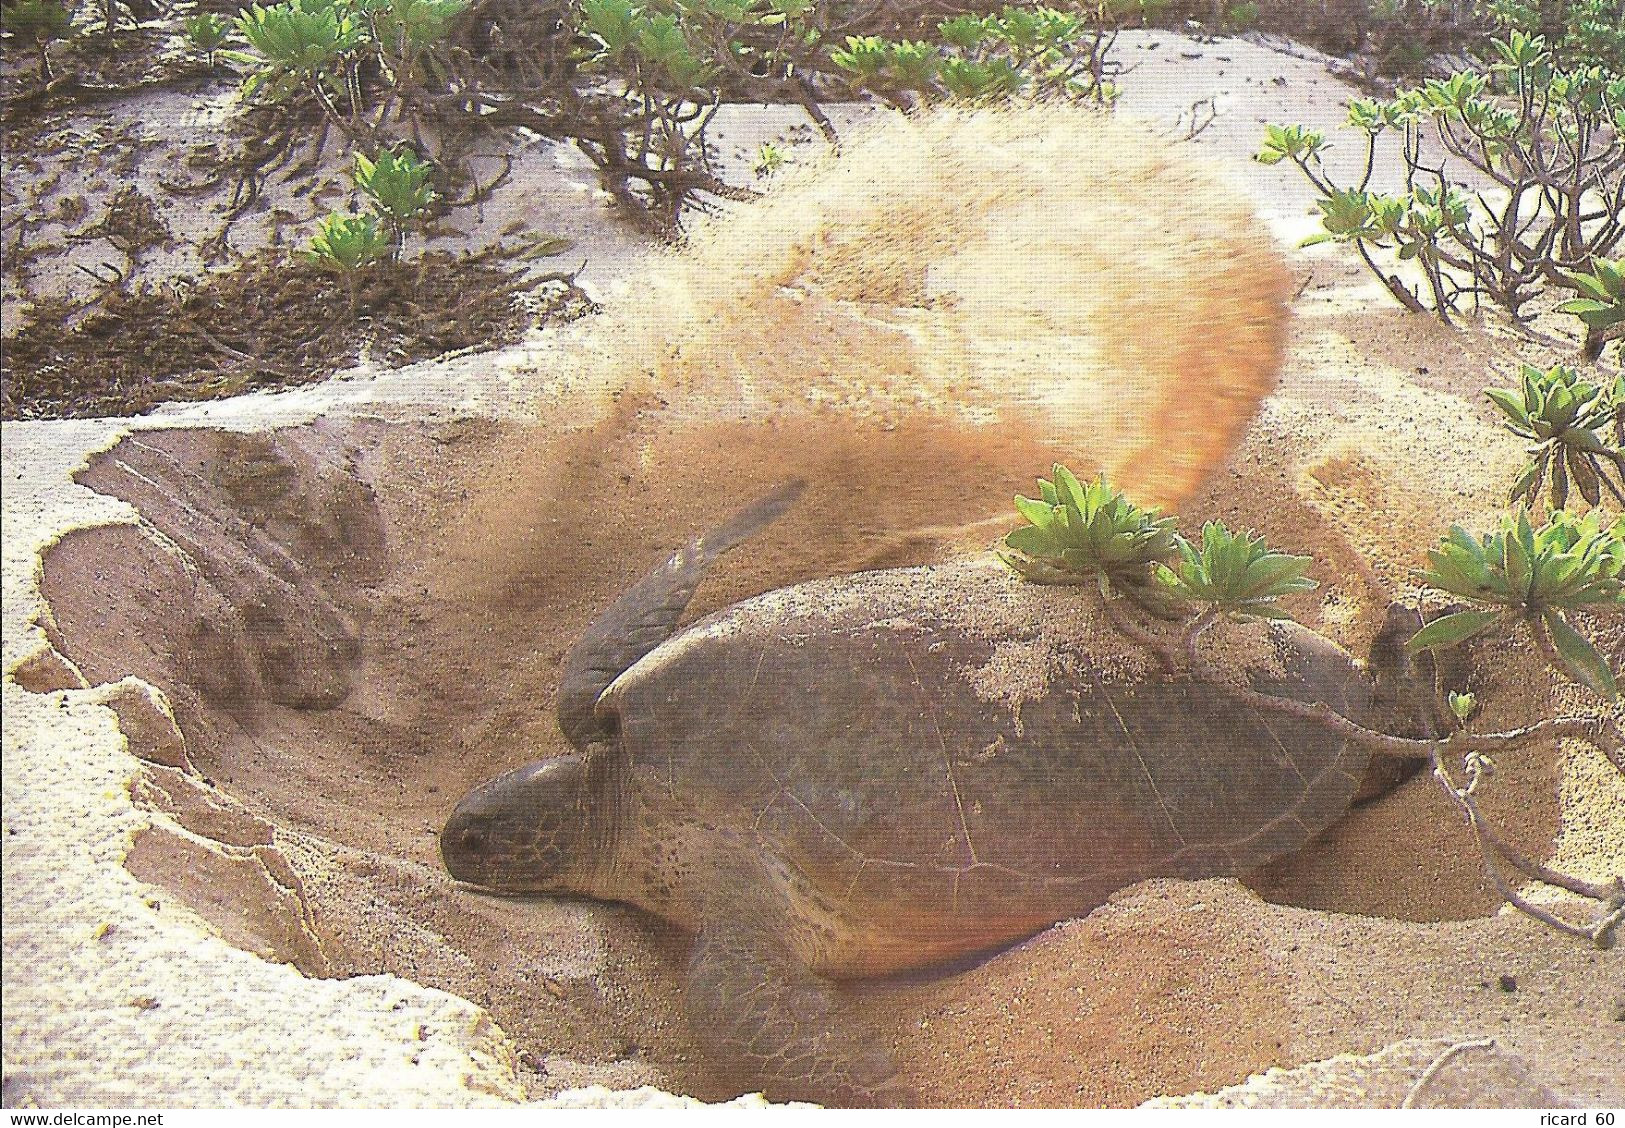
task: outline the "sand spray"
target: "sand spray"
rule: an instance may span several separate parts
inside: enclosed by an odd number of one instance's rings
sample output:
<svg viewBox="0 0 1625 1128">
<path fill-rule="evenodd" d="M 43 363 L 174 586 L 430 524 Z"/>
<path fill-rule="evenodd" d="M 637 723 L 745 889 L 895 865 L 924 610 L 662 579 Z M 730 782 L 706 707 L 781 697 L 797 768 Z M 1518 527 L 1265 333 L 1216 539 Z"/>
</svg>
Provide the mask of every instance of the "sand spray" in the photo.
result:
<svg viewBox="0 0 1625 1128">
<path fill-rule="evenodd" d="M 651 257 L 641 277 L 601 315 L 562 335 L 535 376 L 541 425 L 516 443 L 490 488 L 475 493 L 472 518 L 486 531 L 506 527 L 489 551 L 520 568 L 607 541 L 643 562 L 788 477 L 808 479 L 807 497 L 752 550 L 757 566 L 730 564 L 720 589 L 731 596 L 817 575 L 922 562 L 984 548 L 1016 522 L 1009 500 L 1058 459 L 1085 475 L 1102 470 L 1139 502 L 1177 507 L 1230 452 L 1277 378 L 1285 344 L 1290 281 L 1271 237 L 1238 193 L 1150 128 L 1077 105 L 1044 104 L 889 115 L 852 133 L 840 150 L 794 169 L 759 202 L 698 223 L 678 248 Z"/>
</svg>

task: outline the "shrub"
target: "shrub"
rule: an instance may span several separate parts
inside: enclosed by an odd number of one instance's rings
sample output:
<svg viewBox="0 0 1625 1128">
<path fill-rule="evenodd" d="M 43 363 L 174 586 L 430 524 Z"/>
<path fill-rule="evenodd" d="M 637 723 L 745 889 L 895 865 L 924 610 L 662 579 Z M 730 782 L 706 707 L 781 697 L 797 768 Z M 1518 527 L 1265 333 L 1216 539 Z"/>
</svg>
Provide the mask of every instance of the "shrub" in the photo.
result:
<svg viewBox="0 0 1625 1128">
<path fill-rule="evenodd" d="M 1486 395 L 1504 412 L 1509 430 L 1532 443 L 1530 461 L 1512 487 L 1511 500 L 1532 508 L 1548 480 L 1550 506 L 1558 510 L 1567 504 L 1571 482 L 1590 505 L 1599 505 L 1603 489 L 1625 504 L 1625 453 L 1621 453 L 1619 429 L 1625 414 L 1625 381 L 1617 380 L 1611 388 L 1590 383 L 1572 369 L 1560 365 L 1544 371 L 1526 364 L 1521 367 L 1520 387 L 1513 389 L 1486 389 Z"/>
<path fill-rule="evenodd" d="M 333 214 L 318 220 L 319 232 L 312 238 L 309 250 L 302 252 L 302 257 L 315 265 L 341 274 L 348 275 L 390 257 L 394 244 L 380 228 L 377 216 Z"/>
<path fill-rule="evenodd" d="M 991 15 L 962 14 L 938 23 L 939 42 L 894 41 L 872 36 L 846 36 L 846 48 L 830 51 L 830 62 L 843 71 L 854 88 L 872 92 L 900 106 L 953 97 L 966 100 L 996 99 L 1020 92 L 1037 97 L 1083 97 L 1107 104 L 1117 95 L 1107 75 L 1114 72 L 1106 58 L 1113 36 L 1107 25 L 1129 11 L 1128 4 L 1101 5 L 1093 22 L 1080 14 L 1039 5 L 1028 7 L 1007 6 Z"/>
<path fill-rule="evenodd" d="M 1541 39 L 1516 31 L 1493 44 L 1497 58 L 1485 73 L 1462 72 L 1402 91 L 1391 101 L 1358 99 L 1351 103 L 1346 126 L 1364 136 L 1365 173 L 1355 186 L 1337 185 L 1325 173 L 1321 155 L 1328 144 L 1323 134 L 1294 125 L 1270 125 L 1256 159 L 1264 164 L 1293 163 L 1318 191 L 1323 233 L 1315 238 L 1352 244 L 1370 269 L 1408 310 L 1433 312 L 1448 323 L 1465 298 L 1488 299 L 1520 322 L 1532 317 L 1530 301 L 1552 286 L 1592 297 L 1579 277 L 1625 239 L 1625 153 L 1617 136 L 1625 126 L 1625 77 L 1596 65 L 1564 69 Z M 1424 165 L 1423 135 L 1498 185 L 1496 194 L 1479 193 Z M 1370 184 L 1379 162 L 1379 139 L 1389 135 L 1398 139 L 1403 188 L 1394 194 L 1371 191 Z M 1391 252 L 1423 275 L 1420 288 L 1377 261 L 1372 251 Z"/>
<path fill-rule="evenodd" d="M 1313 590 L 1319 585 L 1305 575 L 1313 558 L 1276 552 L 1251 531 L 1233 532 L 1221 522 L 1211 521 L 1204 524 L 1200 549 L 1181 538 L 1177 542 L 1180 559 L 1173 568 L 1158 564 L 1156 572 L 1163 584 L 1184 599 L 1207 605 L 1209 612 L 1243 620 L 1252 618 L 1289 619 L 1289 615 L 1277 605 L 1279 598 Z"/>
<path fill-rule="evenodd" d="M 185 17 L 182 22 L 183 31 L 189 43 L 196 49 L 205 53 L 211 66 L 218 48 L 223 45 L 232 28 L 232 24 L 223 17 L 213 12 L 201 12 Z"/>
<path fill-rule="evenodd" d="M 1595 257 L 1589 269 L 1563 272 L 1583 297 L 1566 301 L 1557 307 L 1559 311 L 1577 316 L 1586 327 L 1586 336 L 1582 347 L 1583 355 L 1590 361 L 1600 356 L 1606 340 L 1620 340 L 1620 358 L 1625 361 L 1625 259 L 1611 260 Z"/>
<path fill-rule="evenodd" d="M 1174 520 L 1134 505 L 1101 477 L 1084 486 L 1066 466 L 1055 464 L 1050 480 L 1039 479 L 1040 499 L 1017 497 L 1014 505 L 1030 525 L 1013 531 L 1002 541 L 1001 559 L 1027 578 L 1048 582 L 1074 582 L 1097 576 L 1139 589 L 1150 581 L 1152 565 L 1170 556 L 1178 542 Z"/>
<path fill-rule="evenodd" d="M 1486 632 L 1526 624 L 1552 665 L 1611 701 L 1618 698 L 1616 678 L 1605 659 L 1569 622 L 1567 614 L 1596 605 L 1625 606 L 1625 520 L 1604 525 L 1596 509 L 1580 520 L 1559 509 L 1542 527 L 1533 527 L 1525 511 L 1506 518 L 1498 529 L 1480 539 L 1455 526 L 1439 547 L 1428 552 L 1430 566 L 1421 574 L 1424 582 L 1440 590 L 1488 607 L 1451 612 L 1427 625 L 1407 644 L 1411 651 L 1454 646 Z"/>
</svg>

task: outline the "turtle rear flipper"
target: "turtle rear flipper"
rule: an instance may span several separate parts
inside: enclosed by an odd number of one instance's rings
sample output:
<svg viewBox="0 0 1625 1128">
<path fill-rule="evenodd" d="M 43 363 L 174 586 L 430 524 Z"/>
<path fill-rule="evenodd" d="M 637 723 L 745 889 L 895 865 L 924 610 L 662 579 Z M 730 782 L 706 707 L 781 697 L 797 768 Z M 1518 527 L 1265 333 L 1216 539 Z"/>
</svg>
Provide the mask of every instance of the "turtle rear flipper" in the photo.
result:
<svg viewBox="0 0 1625 1128">
<path fill-rule="evenodd" d="M 599 697 L 622 673 L 674 633 L 681 616 L 712 563 L 726 551 L 754 535 L 788 510 L 804 490 L 804 481 L 791 480 L 746 507 L 722 525 L 690 541 L 592 621 L 564 659 L 558 691 L 558 719 L 564 735 L 578 748 L 607 735 L 604 723 L 593 713 Z"/>
<path fill-rule="evenodd" d="M 691 954 L 683 1008 L 692 1029 L 708 1043 L 715 1056 L 752 1089 L 760 1088 L 774 1101 L 799 1100 L 850 1107 L 892 1107 L 915 1104 L 910 1091 L 895 1080 L 889 1054 L 857 1037 L 839 1015 L 834 984 L 810 971 L 765 925 L 742 920 L 736 908 L 720 910 L 705 924 Z"/>
</svg>

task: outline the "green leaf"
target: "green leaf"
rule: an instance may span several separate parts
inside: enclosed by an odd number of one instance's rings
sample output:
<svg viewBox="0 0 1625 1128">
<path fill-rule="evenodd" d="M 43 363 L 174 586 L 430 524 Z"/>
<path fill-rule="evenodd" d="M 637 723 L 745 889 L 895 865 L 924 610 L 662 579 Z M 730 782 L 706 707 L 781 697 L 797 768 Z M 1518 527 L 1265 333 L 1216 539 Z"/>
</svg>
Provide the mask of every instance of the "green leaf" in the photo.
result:
<svg viewBox="0 0 1625 1128">
<path fill-rule="evenodd" d="M 1539 459 L 1532 459 L 1522 471 L 1509 492 L 1509 499 L 1514 503 L 1527 496 L 1538 487 L 1540 476 L 1544 466 Z"/>
<path fill-rule="evenodd" d="M 1618 689 L 1615 676 L 1606 661 L 1590 642 L 1576 630 L 1555 610 L 1548 610 L 1541 619 L 1567 671 L 1578 681 L 1610 701 L 1618 700 Z"/>
<path fill-rule="evenodd" d="M 1496 388 L 1488 388 L 1483 391 L 1509 418 L 1518 423 L 1528 424 L 1528 413 L 1523 399 L 1516 391 Z"/>
<path fill-rule="evenodd" d="M 1503 612 L 1495 610 L 1467 610 L 1446 615 L 1432 621 L 1416 633 L 1404 646 L 1407 653 L 1414 654 L 1426 649 L 1451 647 L 1468 640 L 1487 630 L 1503 617 Z"/>
<path fill-rule="evenodd" d="M 1052 474 L 1059 503 L 1083 510 L 1086 504 L 1086 495 L 1083 486 L 1074 474 L 1066 467 L 1056 463 L 1052 468 Z"/>
<path fill-rule="evenodd" d="M 1581 449 L 1572 446 L 1567 449 L 1566 457 L 1570 478 L 1588 504 L 1594 506 L 1600 504 L 1601 496 L 1600 480 L 1588 457 Z"/>
<path fill-rule="evenodd" d="M 1614 309 L 1608 302 L 1586 298 L 1577 298 L 1560 303 L 1556 308 L 1559 312 L 1572 313 L 1605 312 Z"/>
<path fill-rule="evenodd" d="M 1014 499 L 1018 512 L 1030 522 L 1029 530 L 1018 530 L 1005 540 L 1010 547 L 1040 557 L 1058 569 L 1071 569 L 1084 574 L 1096 573 L 1143 584 L 1149 564 L 1174 550 L 1174 521 L 1132 504 L 1101 477 L 1084 484 L 1066 467 L 1055 465 L 1051 480 L 1038 480 L 1043 501 L 1022 497 Z"/>
<path fill-rule="evenodd" d="M 1055 520 L 1055 509 L 1054 505 L 1020 496 L 1013 499 L 1017 511 L 1032 525 L 1044 530 L 1050 529 Z"/>
<path fill-rule="evenodd" d="M 1056 540 L 1044 530 L 1033 526 L 1027 526 L 1011 531 L 1004 539 L 1004 543 L 1011 549 L 1038 558 L 1046 558 L 1060 556 L 1063 550 Z"/>
</svg>

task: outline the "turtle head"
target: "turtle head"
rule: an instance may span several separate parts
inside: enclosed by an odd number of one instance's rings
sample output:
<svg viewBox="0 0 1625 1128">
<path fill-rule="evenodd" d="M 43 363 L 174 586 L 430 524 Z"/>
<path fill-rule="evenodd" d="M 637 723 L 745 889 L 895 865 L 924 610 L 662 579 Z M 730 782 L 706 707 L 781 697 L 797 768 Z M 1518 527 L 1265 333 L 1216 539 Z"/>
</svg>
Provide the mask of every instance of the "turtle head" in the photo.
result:
<svg viewBox="0 0 1625 1128">
<path fill-rule="evenodd" d="M 592 807 L 585 766 L 580 756 L 568 755 L 533 763 L 504 774 L 473 789 L 458 802 L 440 836 L 440 852 L 446 868 L 454 878 L 495 891 L 515 893 L 581 890 L 594 853 L 591 832 Z"/>
<path fill-rule="evenodd" d="M 1467 659 L 1460 648 L 1444 652 L 1425 651 L 1415 655 L 1406 654 L 1405 645 L 1425 623 L 1417 609 L 1396 601 L 1388 607 L 1383 624 L 1371 645 L 1367 663 L 1373 686 L 1372 716 L 1367 723 L 1386 732 L 1413 738 L 1425 738 L 1448 732 L 1453 725 L 1442 702 L 1443 691 L 1467 689 Z"/>
</svg>

